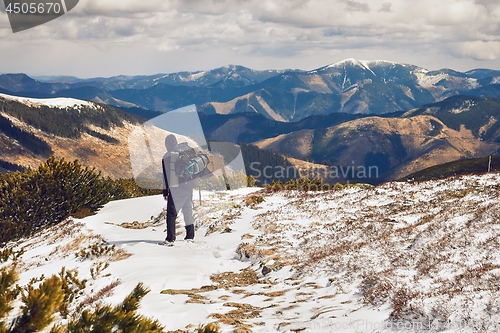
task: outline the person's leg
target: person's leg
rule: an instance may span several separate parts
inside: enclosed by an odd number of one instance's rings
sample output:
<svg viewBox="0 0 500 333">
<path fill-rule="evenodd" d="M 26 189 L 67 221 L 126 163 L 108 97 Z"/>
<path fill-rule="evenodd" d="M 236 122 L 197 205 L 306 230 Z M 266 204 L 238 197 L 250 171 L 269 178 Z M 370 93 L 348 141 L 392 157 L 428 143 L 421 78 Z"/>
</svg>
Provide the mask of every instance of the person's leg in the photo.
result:
<svg viewBox="0 0 500 333">
<path fill-rule="evenodd" d="M 182 210 L 184 218 L 185 223 L 186 235 L 185 239 L 194 239 L 195 234 L 195 230 L 193 214 L 193 205 L 192 198 L 193 192 L 191 191 L 187 193 L 187 194 L 185 202 L 183 203 Z"/>
<path fill-rule="evenodd" d="M 176 238 L 176 223 L 177 211 L 174 204 L 174 201 L 171 194 L 168 198 L 167 205 L 167 209 L 166 224 L 167 232 L 166 241 L 169 242 L 174 242 Z"/>
<path fill-rule="evenodd" d="M 184 217 L 184 221 L 186 228 L 186 239 L 194 239 L 194 223 L 192 201 L 193 193 L 193 189 L 189 186 L 185 184 L 182 184 L 172 192 L 173 200 L 175 201 L 175 205 L 182 211 Z"/>
</svg>

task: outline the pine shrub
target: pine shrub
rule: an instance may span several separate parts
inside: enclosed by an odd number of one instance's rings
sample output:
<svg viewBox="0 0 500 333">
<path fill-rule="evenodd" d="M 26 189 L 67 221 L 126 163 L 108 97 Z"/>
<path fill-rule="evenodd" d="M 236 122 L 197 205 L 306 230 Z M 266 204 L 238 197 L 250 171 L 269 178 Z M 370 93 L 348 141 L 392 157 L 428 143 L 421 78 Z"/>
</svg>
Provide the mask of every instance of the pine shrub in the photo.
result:
<svg viewBox="0 0 500 333">
<path fill-rule="evenodd" d="M 158 190 L 152 189 L 156 187 L 147 188 L 143 188 L 137 185 L 136 181 L 130 178 L 126 179 L 118 179 L 114 180 L 107 178 L 107 182 L 111 183 L 111 188 L 110 192 L 111 200 L 117 200 L 144 196 L 161 194 L 162 190 L 158 189 Z"/>
<path fill-rule="evenodd" d="M 57 276 L 53 276 L 43 281 L 39 288 L 35 289 L 30 285 L 27 293 L 22 295 L 22 300 L 24 304 L 22 308 L 22 315 L 15 321 L 15 325 L 11 332 L 14 333 L 27 333 L 40 331 L 49 325 L 53 320 L 54 313 L 61 305 L 64 299 L 64 293 L 61 280 Z"/>
<path fill-rule="evenodd" d="M 23 255 L 25 251 L 24 247 L 18 251 L 15 250 L 11 247 L 5 247 L 7 248 L 0 249 L 0 263 L 5 262 L 11 259 L 15 261 Z"/>
<path fill-rule="evenodd" d="M 84 287 L 84 282 L 78 280 L 73 272 L 63 269 L 59 276 L 54 275 L 49 278 L 33 278 L 26 287 L 14 286 L 18 279 L 18 274 L 15 266 L 0 269 L 0 333 L 31 333 L 46 330 L 53 320 L 56 313 L 63 315 L 61 309 L 65 303 L 73 302 L 74 298 L 67 295 L 73 295 Z M 121 304 L 114 306 L 99 304 L 92 310 L 85 310 L 80 313 L 73 314 L 67 325 L 55 324 L 50 328 L 50 333 L 110 333 L 114 332 L 131 333 L 160 333 L 164 331 L 164 327 L 157 321 L 143 316 L 136 313 L 142 298 L 151 291 L 140 282 Z M 21 314 L 11 322 L 7 323 L 1 320 L 7 317 L 13 308 L 12 304 L 21 293 L 20 301 L 24 304 L 21 307 Z M 75 288 L 76 284 L 80 285 Z"/>
<path fill-rule="evenodd" d="M 16 271 L 15 272 L 15 267 L 11 267 L 10 269 L 4 268 L 0 271 L 0 333 L 8 332 L 6 325 L 1 319 L 7 316 L 7 315 L 12 309 L 11 305 L 14 300 L 16 296 L 15 292 L 12 290 L 12 286 L 16 283 L 18 279 L 18 275 Z"/>
<path fill-rule="evenodd" d="M 139 333 L 162 333 L 164 328 L 158 321 L 136 314 L 141 299 L 150 291 L 140 282 L 129 295 L 124 300 L 121 304 L 114 307 L 107 305 L 99 305 L 92 311 L 88 310 L 84 310 L 79 317 L 73 320 L 68 323 L 67 332 L 74 333 L 107 333 L 116 332 Z"/>
<path fill-rule="evenodd" d="M 80 280 L 78 277 L 78 270 L 68 270 L 64 267 L 60 271 L 59 276 L 61 280 L 61 287 L 64 293 L 64 297 L 63 301 L 58 310 L 62 317 L 66 318 L 70 314 L 69 308 L 70 304 L 75 300 L 77 296 L 81 291 L 85 289 L 87 281 L 86 279 Z"/>
<path fill-rule="evenodd" d="M 80 218 L 93 214 L 105 204 L 111 200 L 122 199 L 160 193 L 150 190 L 144 190 L 139 188 L 132 179 L 125 179 L 113 180 L 108 177 L 104 177 L 94 168 L 83 167 L 77 160 L 70 162 L 63 159 L 51 157 L 36 170 L 17 171 L 12 173 L 0 174 L 0 246 L 9 241 L 29 236 L 41 228 L 57 224 L 71 215 Z"/>
<path fill-rule="evenodd" d="M 330 183 L 326 183 L 320 178 L 315 178 L 311 179 L 307 178 L 301 178 L 296 180 L 292 179 L 284 183 L 281 182 L 281 180 L 276 181 L 272 181 L 271 184 L 265 186 L 265 189 L 269 192 L 276 192 L 284 190 L 309 191 L 326 191 L 333 190 L 338 191 L 353 187 L 369 188 L 373 186 L 372 185 L 361 183 L 354 182 L 345 184 L 339 183 L 332 184 Z"/>
<path fill-rule="evenodd" d="M 0 175 L 0 244 L 18 238 L 28 236 L 43 227 L 59 223 L 72 214 L 84 209 L 94 213 L 112 198 L 111 191 L 114 185 L 93 169 L 84 167 L 77 161 L 69 162 L 64 159 L 58 159 L 52 156 L 36 170 L 30 170 L 23 172 L 17 172 Z"/>
<path fill-rule="evenodd" d="M 14 266 L 0 270 L 0 333 L 24 333 L 39 332 L 46 328 L 53 320 L 54 314 L 64 301 L 64 293 L 61 279 L 55 275 L 47 279 L 32 279 L 26 287 L 22 288 L 18 286 L 14 286 L 18 279 L 18 274 Z M 21 308 L 21 314 L 10 323 L 1 320 L 8 316 L 9 312 L 13 309 L 12 304 L 19 294 L 21 293 L 20 299 L 24 305 Z M 40 284 L 36 289 L 35 284 Z"/>
</svg>

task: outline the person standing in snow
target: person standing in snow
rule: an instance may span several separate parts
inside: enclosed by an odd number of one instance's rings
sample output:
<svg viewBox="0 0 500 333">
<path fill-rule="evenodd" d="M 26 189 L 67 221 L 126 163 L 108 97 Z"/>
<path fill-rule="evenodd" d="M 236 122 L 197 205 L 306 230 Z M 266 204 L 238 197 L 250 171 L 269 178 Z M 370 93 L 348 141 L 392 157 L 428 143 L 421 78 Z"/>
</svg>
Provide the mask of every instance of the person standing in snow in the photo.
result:
<svg viewBox="0 0 500 333">
<path fill-rule="evenodd" d="M 178 145 L 176 137 L 170 133 L 165 139 L 165 146 L 167 151 L 162 160 L 163 180 L 163 196 L 165 201 L 167 201 L 167 205 L 166 224 L 167 234 L 164 245 L 172 247 L 176 238 L 176 221 L 178 210 L 182 211 L 184 218 L 186 233 L 185 240 L 193 240 L 195 235 L 195 230 L 193 214 L 193 185 L 188 182 L 179 182 L 178 186 L 169 186 L 169 179 L 172 182 L 170 174 L 172 153 L 176 151 Z"/>
</svg>

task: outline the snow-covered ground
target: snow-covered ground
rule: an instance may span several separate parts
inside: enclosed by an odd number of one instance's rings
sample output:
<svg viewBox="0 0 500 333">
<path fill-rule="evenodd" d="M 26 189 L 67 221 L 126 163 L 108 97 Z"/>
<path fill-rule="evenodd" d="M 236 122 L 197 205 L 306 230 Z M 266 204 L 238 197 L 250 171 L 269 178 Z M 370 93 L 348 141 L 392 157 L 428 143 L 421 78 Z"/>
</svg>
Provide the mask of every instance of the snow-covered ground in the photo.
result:
<svg viewBox="0 0 500 333">
<path fill-rule="evenodd" d="M 391 182 L 372 188 L 351 187 L 340 191 L 322 192 L 283 191 L 272 193 L 249 188 L 225 192 L 204 192 L 202 207 L 196 202 L 199 228 L 194 243 L 183 241 L 182 218 L 178 227 L 179 235 L 174 247 L 158 246 L 164 238 L 164 220 L 155 218 L 162 212 L 164 202 L 161 196 L 148 197 L 111 202 L 94 215 L 81 220 L 68 221 L 18 245 L 27 249 L 18 264 L 21 274 L 20 285 L 28 283 L 31 278 L 59 273 L 63 266 L 68 270 L 77 270 L 79 279 L 89 279 L 77 302 L 91 307 L 97 294 L 102 296 L 97 301 L 112 304 L 120 303 L 140 281 L 152 291 L 142 300 L 139 312 L 164 324 L 167 331 L 184 330 L 192 332 L 198 325 L 216 321 L 222 323 L 222 331 L 279 332 L 497 332 L 500 325 L 500 173 L 423 182 Z M 133 229 L 133 225 L 146 228 Z"/>
</svg>

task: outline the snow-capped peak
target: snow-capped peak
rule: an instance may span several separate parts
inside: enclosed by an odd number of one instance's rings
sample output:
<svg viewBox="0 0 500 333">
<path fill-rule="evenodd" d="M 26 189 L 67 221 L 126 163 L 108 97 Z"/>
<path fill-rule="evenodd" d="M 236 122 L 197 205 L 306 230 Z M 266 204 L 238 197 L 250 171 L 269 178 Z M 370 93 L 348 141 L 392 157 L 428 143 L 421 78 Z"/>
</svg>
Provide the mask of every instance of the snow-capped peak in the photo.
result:
<svg viewBox="0 0 500 333">
<path fill-rule="evenodd" d="M 381 65 L 386 64 L 393 65 L 397 65 L 400 63 L 390 61 L 382 60 L 359 60 L 352 58 L 348 58 L 336 63 L 331 64 L 325 67 L 326 68 L 333 68 L 344 67 L 347 65 L 352 65 L 364 68 L 370 70 L 370 67 L 376 65 Z"/>
</svg>

